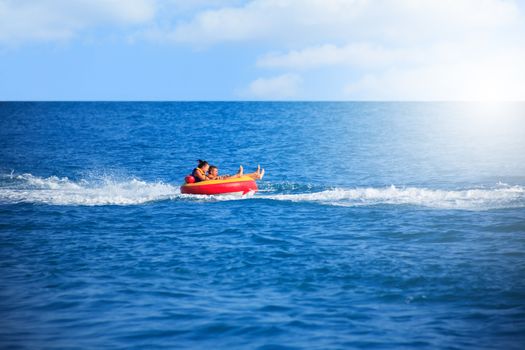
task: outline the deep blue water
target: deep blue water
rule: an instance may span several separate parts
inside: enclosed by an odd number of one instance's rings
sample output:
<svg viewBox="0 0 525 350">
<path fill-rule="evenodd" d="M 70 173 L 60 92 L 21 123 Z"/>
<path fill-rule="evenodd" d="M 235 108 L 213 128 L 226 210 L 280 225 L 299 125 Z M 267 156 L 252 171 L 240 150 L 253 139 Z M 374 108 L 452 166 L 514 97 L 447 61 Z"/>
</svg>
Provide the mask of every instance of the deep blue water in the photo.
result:
<svg viewBox="0 0 525 350">
<path fill-rule="evenodd" d="M 0 103 L 0 348 L 53 349 L 238 349 L 523 349 L 525 345 L 525 104 L 421 103 Z M 218 165 L 223 173 L 234 173 L 241 163 L 250 172 L 260 163 L 267 173 L 257 194 L 246 198 L 182 196 L 178 186 L 200 157 Z"/>
</svg>

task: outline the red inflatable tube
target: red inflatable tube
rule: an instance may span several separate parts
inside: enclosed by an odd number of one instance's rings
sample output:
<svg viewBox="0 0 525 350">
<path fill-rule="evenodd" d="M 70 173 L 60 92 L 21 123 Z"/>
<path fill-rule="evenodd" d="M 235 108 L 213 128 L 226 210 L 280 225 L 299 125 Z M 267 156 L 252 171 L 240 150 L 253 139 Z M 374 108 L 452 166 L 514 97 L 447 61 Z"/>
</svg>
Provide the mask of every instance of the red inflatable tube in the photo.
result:
<svg viewBox="0 0 525 350">
<path fill-rule="evenodd" d="M 223 194 L 240 194 L 244 195 L 250 192 L 256 192 L 258 189 L 255 181 L 251 177 L 243 176 L 244 177 L 222 180 L 211 180 L 194 183 L 185 183 L 180 189 L 182 194 L 214 195 Z"/>
</svg>

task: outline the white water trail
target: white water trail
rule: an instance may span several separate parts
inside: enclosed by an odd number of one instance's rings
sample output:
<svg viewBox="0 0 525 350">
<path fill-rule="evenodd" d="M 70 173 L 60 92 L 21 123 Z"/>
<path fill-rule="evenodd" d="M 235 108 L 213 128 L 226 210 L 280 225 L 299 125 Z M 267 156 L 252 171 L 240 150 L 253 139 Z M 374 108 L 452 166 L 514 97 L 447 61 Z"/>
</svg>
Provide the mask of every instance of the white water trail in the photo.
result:
<svg viewBox="0 0 525 350">
<path fill-rule="evenodd" d="M 39 177 L 28 174 L 13 176 L 14 183 L 10 186 L 0 188 L 0 202 L 9 203 L 30 203 L 60 205 L 84 205 L 88 206 L 103 205 L 133 205 L 169 199 L 180 195 L 179 187 L 161 182 L 148 182 L 137 179 L 131 179 L 119 181 L 109 178 L 91 181 L 83 180 L 76 182 L 65 177 L 61 178 L 54 176 L 46 178 Z"/>
<path fill-rule="evenodd" d="M 226 201 L 252 198 L 279 201 L 314 203 L 324 205 L 354 207 L 380 205 L 405 205 L 440 209 L 485 210 L 503 208 L 525 208 L 525 187 L 518 185 L 512 186 L 500 183 L 490 188 L 476 188 L 451 190 L 416 187 L 359 187 L 351 189 L 340 188 L 316 191 L 312 186 L 299 185 L 294 187 L 271 184 L 256 195 L 239 196 L 233 195 L 205 196 L 181 194 L 179 184 L 169 184 L 161 181 L 149 182 L 135 178 L 122 180 L 109 177 L 96 178 L 92 180 L 73 181 L 65 177 L 61 178 L 54 176 L 45 178 L 29 174 L 15 175 L 0 175 L 0 204 L 29 203 L 37 204 L 93 206 L 106 205 L 136 205 L 167 200 L 181 200 L 205 202 Z M 284 191 L 288 193 L 278 193 Z"/>
<path fill-rule="evenodd" d="M 384 204 L 389 205 L 410 205 L 441 209 L 484 210 L 502 208 L 518 208 L 525 207 L 525 188 L 521 186 L 510 186 L 501 183 L 495 188 L 485 188 L 450 190 L 433 189 L 414 187 L 399 188 L 395 186 L 376 188 L 371 187 L 348 189 L 334 189 L 309 193 L 264 195 L 260 197 L 273 200 L 297 202 L 308 202 L 339 206 L 367 206 Z"/>
</svg>

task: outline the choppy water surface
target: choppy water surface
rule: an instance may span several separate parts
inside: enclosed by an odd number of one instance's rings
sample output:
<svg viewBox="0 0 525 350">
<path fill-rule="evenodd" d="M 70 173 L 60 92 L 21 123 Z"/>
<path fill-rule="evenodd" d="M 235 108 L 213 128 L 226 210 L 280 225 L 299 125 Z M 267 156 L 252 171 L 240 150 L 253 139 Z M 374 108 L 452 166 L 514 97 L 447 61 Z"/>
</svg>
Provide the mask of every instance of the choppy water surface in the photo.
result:
<svg viewBox="0 0 525 350">
<path fill-rule="evenodd" d="M 408 349 L 521 349 L 525 347 L 525 104 L 420 103 L 0 103 L 0 348 L 90 349 L 94 348 L 147 349 L 201 348 L 294 349 Z M 257 194 L 245 198 L 183 195 L 178 188 L 183 178 L 194 166 L 198 157 L 219 165 L 223 173 L 234 173 L 240 163 L 250 172 L 259 162 L 268 172 Z"/>
</svg>

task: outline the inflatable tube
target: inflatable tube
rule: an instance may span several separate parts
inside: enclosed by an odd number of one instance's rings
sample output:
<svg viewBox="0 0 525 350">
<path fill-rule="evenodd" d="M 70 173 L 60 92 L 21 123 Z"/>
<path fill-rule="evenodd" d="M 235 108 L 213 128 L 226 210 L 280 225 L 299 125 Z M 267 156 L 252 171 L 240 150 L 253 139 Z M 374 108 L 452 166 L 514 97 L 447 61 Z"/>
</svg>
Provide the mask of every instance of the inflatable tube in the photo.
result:
<svg viewBox="0 0 525 350">
<path fill-rule="evenodd" d="M 186 194 L 210 195 L 227 194 L 240 194 L 244 195 L 250 192 L 256 192 L 258 189 L 255 181 L 251 177 L 245 176 L 223 180 L 210 180 L 193 183 L 187 183 L 181 186 L 181 193 Z"/>
</svg>

